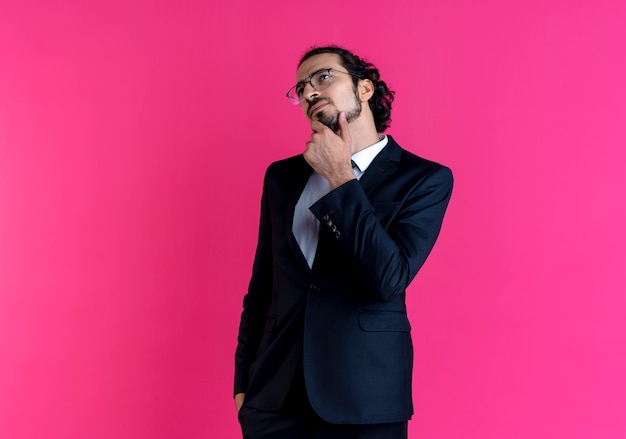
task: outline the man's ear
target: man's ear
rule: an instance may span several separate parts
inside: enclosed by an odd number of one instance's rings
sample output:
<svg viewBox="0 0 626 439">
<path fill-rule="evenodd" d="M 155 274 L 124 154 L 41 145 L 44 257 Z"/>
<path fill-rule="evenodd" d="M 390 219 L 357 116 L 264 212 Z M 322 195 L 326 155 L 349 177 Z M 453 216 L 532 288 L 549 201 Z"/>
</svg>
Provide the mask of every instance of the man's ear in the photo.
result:
<svg viewBox="0 0 626 439">
<path fill-rule="evenodd" d="M 367 102 L 373 96 L 374 92 L 374 86 L 370 79 L 361 79 L 358 84 L 358 91 L 361 102 Z"/>
</svg>

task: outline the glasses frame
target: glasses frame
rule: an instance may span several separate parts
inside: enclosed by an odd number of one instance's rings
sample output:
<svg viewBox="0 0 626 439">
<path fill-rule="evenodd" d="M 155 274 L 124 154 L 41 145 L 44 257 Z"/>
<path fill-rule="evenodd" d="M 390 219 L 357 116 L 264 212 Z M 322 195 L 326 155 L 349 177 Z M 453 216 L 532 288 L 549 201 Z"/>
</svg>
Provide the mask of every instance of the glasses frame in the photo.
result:
<svg viewBox="0 0 626 439">
<path fill-rule="evenodd" d="M 295 90 L 302 84 L 305 88 L 307 83 L 316 91 L 324 90 L 332 85 L 332 79 L 333 77 L 330 73 L 332 72 L 346 74 L 351 76 L 355 76 L 348 72 L 341 71 L 333 68 L 325 68 L 314 71 L 312 74 L 289 89 L 286 96 L 291 104 L 295 106 L 301 104 L 305 100 L 304 96 L 300 97 L 299 98 Z M 327 71 L 331 79 L 329 80 L 328 85 L 320 89 L 313 82 L 313 78 L 320 73 L 326 71 Z M 289 96 L 293 93 L 294 97 Z"/>
</svg>

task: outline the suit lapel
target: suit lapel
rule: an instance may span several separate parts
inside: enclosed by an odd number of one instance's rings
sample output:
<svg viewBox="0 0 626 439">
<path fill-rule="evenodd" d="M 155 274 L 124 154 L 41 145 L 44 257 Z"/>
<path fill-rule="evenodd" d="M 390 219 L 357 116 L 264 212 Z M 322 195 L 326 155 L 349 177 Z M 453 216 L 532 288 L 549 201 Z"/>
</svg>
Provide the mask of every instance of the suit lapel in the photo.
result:
<svg viewBox="0 0 626 439">
<path fill-rule="evenodd" d="M 365 193 L 368 195 L 373 191 L 389 176 L 395 172 L 400 160 L 401 150 L 398 144 L 394 141 L 392 137 L 388 135 L 388 143 L 384 149 L 376 156 L 361 178 L 360 182 Z"/>
</svg>

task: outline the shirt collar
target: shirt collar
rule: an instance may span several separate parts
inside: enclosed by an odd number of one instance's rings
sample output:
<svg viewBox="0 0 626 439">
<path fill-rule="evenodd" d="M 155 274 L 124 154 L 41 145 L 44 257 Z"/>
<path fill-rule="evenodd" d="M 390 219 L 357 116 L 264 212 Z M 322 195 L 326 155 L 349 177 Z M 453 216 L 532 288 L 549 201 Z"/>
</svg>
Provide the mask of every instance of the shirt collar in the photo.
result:
<svg viewBox="0 0 626 439">
<path fill-rule="evenodd" d="M 352 159 L 358 167 L 361 173 L 364 173 L 374 159 L 387 144 L 388 142 L 388 137 L 383 134 L 379 134 L 380 141 L 352 155 Z"/>
</svg>

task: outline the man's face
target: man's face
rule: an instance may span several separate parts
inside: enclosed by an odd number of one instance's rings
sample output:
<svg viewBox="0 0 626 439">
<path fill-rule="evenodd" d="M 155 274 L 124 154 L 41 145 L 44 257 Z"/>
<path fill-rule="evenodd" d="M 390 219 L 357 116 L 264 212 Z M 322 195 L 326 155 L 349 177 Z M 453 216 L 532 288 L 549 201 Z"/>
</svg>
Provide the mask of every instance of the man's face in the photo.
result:
<svg viewBox="0 0 626 439">
<path fill-rule="evenodd" d="M 357 118 L 361 112 L 361 104 L 354 86 L 352 78 L 341 64 L 339 56 L 335 54 L 330 53 L 316 55 L 303 62 L 297 70 L 296 82 L 306 81 L 303 93 L 304 100 L 301 105 L 303 111 L 309 120 L 317 120 L 327 126 L 337 134 L 339 133 L 338 118 L 340 112 L 345 111 L 348 123 Z M 336 71 L 330 71 L 331 83 L 329 87 L 322 90 L 316 90 L 312 88 L 308 80 L 312 74 L 320 70 L 331 68 Z"/>
</svg>

